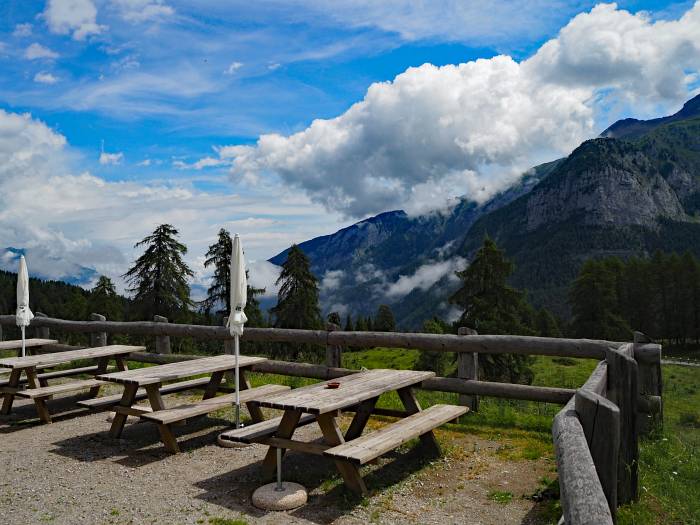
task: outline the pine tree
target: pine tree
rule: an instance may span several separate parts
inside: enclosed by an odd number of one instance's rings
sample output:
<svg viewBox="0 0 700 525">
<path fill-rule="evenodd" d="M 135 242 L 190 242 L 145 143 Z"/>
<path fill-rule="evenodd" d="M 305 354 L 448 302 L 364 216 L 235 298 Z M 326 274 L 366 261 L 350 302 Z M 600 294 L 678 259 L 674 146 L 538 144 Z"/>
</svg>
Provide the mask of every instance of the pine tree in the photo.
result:
<svg viewBox="0 0 700 525">
<path fill-rule="evenodd" d="M 354 329 L 352 319 L 350 313 L 348 313 L 346 317 L 346 319 L 344 327 L 344 331 L 353 331 Z"/>
<path fill-rule="evenodd" d="M 280 286 L 277 305 L 270 310 L 275 317 L 275 327 L 302 329 L 319 329 L 321 325 L 321 317 L 318 302 L 319 291 L 317 279 L 310 270 L 310 261 L 297 245 L 293 245 L 288 253 L 287 259 L 282 266 L 282 270 L 276 284 Z"/>
<path fill-rule="evenodd" d="M 355 331 L 364 332 L 368 331 L 367 323 L 365 318 L 364 317 L 360 315 L 357 319 L 355 326 Z"/>
<path fill-rule="evenodd" d="M 207 298 L 201 303 L 207 313 L 219 304 L 218 314 L 228 315 L 230 311 L 230 273 L 232 246 L 232 237 L 226 229 L 221 228 L 218 234 L 217 242 L 209 246 L 204 264 L 205 268 L 213 265 L 215 269 L 211 285 L 207 291 Z M 265 292 L 265 288 L 255 288 L 247 285 L 247 303 L 245 309 L 245 313 L 248 319 L 247 326 L 258 327 L 265 325 L 264 320 L 257 297 Z M 246 278 L 250 275 L 246 269 Z"/>
<path fill-rule="evenodd" d="M 557 321 L 550 311 L 545 308 L 542 308 L 537 311 L 535 323 L 538 335 L 542 337 L 563 337 Z"/>
<path fill-rule="evenodd" d="M 455 357 L 454 353 L 437 351 L 421 351 L 415 366 L 415 370 L 426 370 L 433 371 L 439 376 L 443 376 L 447 375 L 449 369 L 454 361 Z M 422 333 L 437 334 L 441 334 L 445 333 L 443 324 L 438 318 L 435 318 L 424 321 Z"/>
<path fill-rule="evenodd" d="M 332 312 L 328 314 L 327 319 L 328 323 L 341 327 L 341 323 L 342 323 L 339 312 Z"/>
<path fill-rule="evenodd" d="M 390 306 L 383 304 L 378 307 L 378 310 L 373 325 L 373 330 L 381 332 L 393 332 L 396 328 L 394 316 Z"/>
<path fill-rule="evenodd" d="M 617 296 L 617 282 L 615 273 L 604 261 L 588 260 L 583 264 L 570 292 L 570 302 L 572 306 L 573 318 L 572 329 L 576 337 L 616 340 L 628 340 L 630 335 L 630 329 L 619 313 L 619 302 Z"/>
<path fill-rule="evenodd" d="M 474 328 L 481 334 L 505 334 L 532 335 L 534 332 L 528 324 L 528 318 L 532 316 L 532 309 L 525 300 L 524 294 L 507 284 L 507 280 L 513 271 L 514 266 L 490 238 L 486 237 L 481 248 L 477 251 L 471 264 L 463 271 L 456 273 L 462 282 L 461 288 L 450 297 L 450 302 L 462 308 L 463 313 L 458 322 L 459 325 Z M 486 377 L 493 379 L 506 379 L 512 382 L 531 381 L 532 373 L 527 366 L 533 361 L 529 356 L 500 354 L 483 354 L 480 358 L 480 365 Z"/>
<path fill-rule="evenodd" d="M 145 252 L 136 261 L 133 267 L 126 272 L 123 276 L 132 287 L 128 290 L 135 294 L 134 301 L 139 304 L 143 315 L 150 319 L 154 315 L 162 315 L 171 318 L 175 315 L 186 311 L 192 305 L 188 280 L 194 274 L 182 259 L 187 252 L 187 247 L 176 239 L 179 233 L 172 225 L 164 224 L 157 227 L 152 234 L 146 237 L 135 245 L 136 248 L 146 246 Z"/>
<path fill-rule="evenodd" d="M 109 320 L 123 320 L 121 300 L 116 292 L 115 286 L 110 278 L 102 275 L 90 292 L 90 296 L 88 302 L 89 308 L 92 312 L 102 314 Z"/>
</svg>

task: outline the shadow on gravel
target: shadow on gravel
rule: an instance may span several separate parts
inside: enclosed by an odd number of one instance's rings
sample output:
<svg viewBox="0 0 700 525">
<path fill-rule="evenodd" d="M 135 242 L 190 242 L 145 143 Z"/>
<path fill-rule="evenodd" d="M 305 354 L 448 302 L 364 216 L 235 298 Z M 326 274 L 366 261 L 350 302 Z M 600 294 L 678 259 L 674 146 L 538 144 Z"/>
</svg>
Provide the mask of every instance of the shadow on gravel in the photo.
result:
<svg viewBox="0 0 700 525">
<path fill-rule="evenodd" d="M 332 460 L 319 456 L 291 452 L 285 455 L 283 462 L 283 480 L 302 484 L 307 489 L 309 496 L 307 504 L 290 514 L 317 524 L 328 524 L 349 513 L 357 506 L 363 504 L 364 498 L 355 494 L 346 488 Z M 252 493 L 267 482 L 261 478 L 261 462 L 256 462 L 227 473 L 204 480 L 194 485 L 205 491 L 196 498 L 231 510 L 258 518 L 265 516 L 269 513 L 256 508 L 251 503 Z M 362 467 L 362 474 L 371 495 L 382 492 L 399 483 L 429 464 L 435 458 L 428 455 L 420 444 L 405 452 L 393 452 L 381 458 L 379 463 Z"/>
<path fill-rule="evenodd" d="M 26 428 L 30 426 L 39 426 L 43 425 L 37 414 L 35 403 L 30 400 L 15 398 L 12 410 L 9 415 L 0 415 L 0 434 L 5 434 Z M 48 401 L 48 408 L 53 422 L 56 423 L 93 414 L 90 410 L 75 405 L 76 401 L 89 398 L 85 395 L 77 395 L 79 396 L 62 397 L 54 399 Z"/>
<path fill-rule="evenodd" d="M 111 423 L 106 420 L 110 412 L 104 412 L 104 419 L 101 423 L 103 430 L 71 437 L 54 443 L 56 447 L 50 452 L 84 462 L 90 462 L 113 458 L 116 463 L 133 468 L 137 468 L 159 461 L 172 455 L 162 445 L 156 425 L 148 422 L 127 423 L 120 439 L 111 438 L 108 433 Z M 184 425 L 173 427 L 182 453 L 188 452 L 215 443 L 217 435 L 230 427 L 230 421 L 214 418 L 203 418 Z"/>
</svg>

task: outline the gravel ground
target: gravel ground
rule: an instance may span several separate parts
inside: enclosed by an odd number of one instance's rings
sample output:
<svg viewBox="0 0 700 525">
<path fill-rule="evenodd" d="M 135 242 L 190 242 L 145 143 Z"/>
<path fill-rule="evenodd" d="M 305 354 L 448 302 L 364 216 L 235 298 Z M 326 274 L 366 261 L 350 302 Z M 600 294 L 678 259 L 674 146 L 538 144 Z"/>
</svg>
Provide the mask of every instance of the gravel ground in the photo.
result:
<svg viewBox="0 0 700 525">
<path fill-rule="evenodd" d="M 281 513 L 259 511 L 250 505 L 251 493 L 260 485 L 259 464 L 265 453 L 265 447 L 258 445 L 240 449 L 226 449 L 216 446 L 216 435 L 228 426 L 228 413 L 198 420 L 176 430 L 183 453 L 171 456 L 162 449 L 155 426 L 145 423 L 127 425 L 120 440 L 108 437 L 108 413 L 91 413 L 71 408 L 74 397 L 50 401 L 51 412 L 61 414 L 52 425 L 39 425 L 32 401 L 16 400 L 12 416 L 0 416 L 0 522 L 6 525 L 40 523 L 71 524 L 133 523 L 229 525 L 237 518 L 248 524 L 335 524 L 386 523 L 485 524 L 538 523 L 538 504 L 522 497 L 534 493 L 542 476 L 555 477 L 550 459 L 503 461 L 495 453 L 499 443 L 456 432 L 441 431 L 437 437 L 450 448 L 444 458 L 430 462 L 421 453 L 420 446 L 400 451 L 363 470 L 373 495 L 362 500 L 345 491 L 331 462 L 319 457 L 290 453 L 285 459 L 285 479 L 302 483 L 309 489 L 309 503 L 296 511 Z M 294 437 L 311 440 L 321 436 L 315 424 L 300 429 Z M 487 496 L 495 489 L 513 493 L 512 501 L 504 504 L 493 501 Z M 165 402 L 174 403 L 170 395 Z"/>
</svg>

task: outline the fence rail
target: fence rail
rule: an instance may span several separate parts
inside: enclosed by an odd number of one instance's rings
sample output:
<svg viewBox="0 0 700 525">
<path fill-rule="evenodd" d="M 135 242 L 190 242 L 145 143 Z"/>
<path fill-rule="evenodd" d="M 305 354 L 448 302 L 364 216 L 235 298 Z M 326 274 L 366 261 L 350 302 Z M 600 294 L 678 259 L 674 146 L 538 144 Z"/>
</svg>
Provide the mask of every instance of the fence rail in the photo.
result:
<svg viewBox="0 0 700 525">
<path fill-rule="evenodd" d="M 277 343 L 304 343 L 326 346 L 326 365 L 268 360 L 253 367 L 259 372 L 320 379 L 337 378 L 357 371 L 340 367 L 343 347 L 391 347 L 457 353 L 458 365 L 457 377 L 435 377 L 422 382 L 421 389 L 460 394 L 460 402 L 477 409 L 479 396 L 486 396 L 562 404 L 566 406 L 554 417 L 552 432 L 560 481 L 563 522 L 570 525 L 610 524 L 614 522 L 617 506 L 637 498 L 638 436 L 662 421 L 661 347 L 651 342 L 642 333 L 635 333 L 634 343 L 581 339 L 564 339 L 503 335 L 479 335 L 474 331 L 462 327 L 458 335 L 340 331 L 333 325 L 326 330 L 298 330 L 267 328 L 246 328 L 242 340 L 247 341 Z M 201 356 L 170 353 L 170 337 L 189 337 L 198 339 L 224 341 L 224 352 L 231 352 L 231 335 L 226 327 L 168 323 L 167 319 L 159 317 L 153 322 L 114 322 L 92 313 L 90 321 L 71 321 L 51 318 L 38 314 L 31 324 L 39 337 L 48 338 L 50 329 L 66 332 L 90 334 L 90 344 L 97 346 L 106 345 L 108 333 L 155 337 L 156 353 L 142 352 L 131 354 L 130 359 L 143 362 L 162 363 L 197 358 Z M 595 359 L 601 361 L 585 384 L 577 390 L 483 381 L 478 380 L 478 357 L 479 353 L 536 355 Z M 15 325 L 15 315 L 0 315 L 0 325 Z M 56 345 L 53 350 L 73 348 L 66 345 Z"/>
</svg>

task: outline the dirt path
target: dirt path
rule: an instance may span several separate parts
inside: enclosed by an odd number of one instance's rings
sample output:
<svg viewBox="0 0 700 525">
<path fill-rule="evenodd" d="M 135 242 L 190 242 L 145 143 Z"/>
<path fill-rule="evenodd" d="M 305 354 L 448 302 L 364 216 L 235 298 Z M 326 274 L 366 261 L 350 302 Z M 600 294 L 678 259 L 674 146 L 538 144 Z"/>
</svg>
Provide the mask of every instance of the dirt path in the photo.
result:
<svg viewBox="0 0 700 525">
<path fill-rule="evenodd" d="M 382 523 L 489 524 L 542 523 L 539 504 L 523 497 L 535 492 L 542 476 L 554 477 L 552 459 L 508 461 L 497 452 L 502 443 L 452 431 L 441 431 L 437 437 L 446 447 L 446 456 L 431 463 L 424 458 L 419 447 L 408 447 L 362 471 L 373 494 L 365 499 L 356 498 L 344 489 L 331 463 L 321 458 L 291 453 L 285 459 L 285 479 L 302 482 L 310 491 L 308 505 L 291 513 L 265 513 L 250 505 L 251 492 L 260 485 L 258 462 L 264 457 L 265 447 L 257 445 L 242 449 L 221 449 L 215 443 L 217 434 L 228 425 L 229 418 L 205 418 L 178 430 L 184 453 L 172 456 L 163 451 L 154 426 L 147 424 L 127 425 L 121 440 L 109 439 L 107 413 L 66 412 L 51 425 L 38 425 L 32 403 L 18 400 L 12 417 L 0 416 L 0 522 L 7 525 L 37 523 L 74 524 L 130 523 L 179 524 L 199 523 L 225 525 L 238 517 L 248 524 L 339 524 Z M 298 431 L 297 436 L 312 439 L 321 436 L 313 424 Z M 69 409 L 71 399 L 62 398 L 51 402 L 52 412 Z"/>
</svg>

